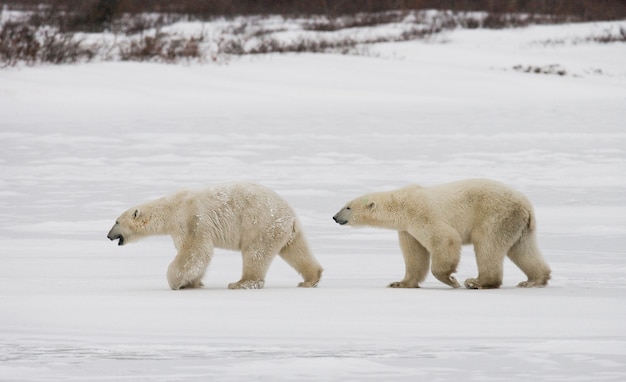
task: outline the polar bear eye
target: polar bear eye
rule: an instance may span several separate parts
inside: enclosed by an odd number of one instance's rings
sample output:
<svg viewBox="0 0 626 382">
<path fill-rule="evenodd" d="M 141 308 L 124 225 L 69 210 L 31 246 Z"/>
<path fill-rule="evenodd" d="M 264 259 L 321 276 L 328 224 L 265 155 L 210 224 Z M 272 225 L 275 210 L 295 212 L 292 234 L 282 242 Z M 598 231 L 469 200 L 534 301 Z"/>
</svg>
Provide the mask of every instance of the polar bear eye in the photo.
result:
<svg viewBox="0 0 626 382">
<path fill-rule="evenodd" d="M 352 209 L 348 206 L 347 208 L 346 206 L 346 210 L 350 210 Z"/>
</svg>

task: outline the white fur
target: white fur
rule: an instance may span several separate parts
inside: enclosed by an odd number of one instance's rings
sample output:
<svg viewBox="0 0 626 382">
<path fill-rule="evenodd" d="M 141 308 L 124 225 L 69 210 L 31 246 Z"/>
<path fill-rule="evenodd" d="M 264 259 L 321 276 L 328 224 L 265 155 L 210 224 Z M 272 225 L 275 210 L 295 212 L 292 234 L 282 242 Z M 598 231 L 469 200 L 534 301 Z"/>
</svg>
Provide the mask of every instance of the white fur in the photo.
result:
<svg viewBox="0 0 626 382">
<path fill-rule="evenodd" d="M 392 191 L 366 194 L 350 202 L 333 217 L 340 224 L 373 226 L 397 230 L 406 266 L 405 278 L 388 286 L 406 288 L 417 287 L 425 279 L 432 260 L 432 273 L 440 281 L 455 288 L 461 286 L 451 274 L 456 272 L 463 244 L 473 244 L 479 272 L 478 278 L 466 279 L 465 286 L 472 289 L 497 288 L 502 284 L 504 256 L 508 256 L 527 276 L 529 280 L 519 283 L 519 287 L 541 287 L 546 285 L 550 277 L 550 268 L 545 262 L 537 246 L 535 236 L 536 223 L 532 205 L 524 195 L 498 182 L 482 179 L 472 179 L 426 188 L 414 185 Z"/>
<path fill-rule="evenodd" d="M 243 273 L 240 280 L 229 285 L 231 289 L 249 288 L 256 289 L 263 287 L 266 273 L 274 257 L 277 253 L 303 277 L 302 287 L 315 287 L 320 280 L 322 269 L 310 251 L 295 213 L 285 200 L 269 189 L 261 185 L 246 183 L 238 183 L 219 186 L 199 191 L 184 190 L 129 209 L 118 218 L 108 236 L 112 240 L 120 239 L 120 245 L 151 235 L 170 235 L 179 253 L 168 267 L 167 276 L 170 287 L 174 289 L 199 287 L 216 247 L 241 251 L 243 260 Z"/>
</svg>

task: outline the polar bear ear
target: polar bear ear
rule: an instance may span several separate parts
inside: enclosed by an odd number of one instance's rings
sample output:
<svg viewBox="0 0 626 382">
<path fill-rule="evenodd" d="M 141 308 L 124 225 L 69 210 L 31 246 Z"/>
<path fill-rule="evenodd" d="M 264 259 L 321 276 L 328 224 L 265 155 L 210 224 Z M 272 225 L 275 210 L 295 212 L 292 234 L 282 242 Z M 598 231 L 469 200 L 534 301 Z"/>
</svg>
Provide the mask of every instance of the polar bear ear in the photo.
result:
<svg viewBox="0 0 626 382">
<path fill-rule="evenodd" d="M 367 203 L 367 208 L 370 209 L 374 209 L 376 207 L 376 203 L 373 201 L 371 201 Z"/>
<path fill-rule="evenodd" d="M 133 219 L 137 219 L 141 214 L 141 211 L 138 209 L 136 209 L 133 214 Z"/>
</svg>

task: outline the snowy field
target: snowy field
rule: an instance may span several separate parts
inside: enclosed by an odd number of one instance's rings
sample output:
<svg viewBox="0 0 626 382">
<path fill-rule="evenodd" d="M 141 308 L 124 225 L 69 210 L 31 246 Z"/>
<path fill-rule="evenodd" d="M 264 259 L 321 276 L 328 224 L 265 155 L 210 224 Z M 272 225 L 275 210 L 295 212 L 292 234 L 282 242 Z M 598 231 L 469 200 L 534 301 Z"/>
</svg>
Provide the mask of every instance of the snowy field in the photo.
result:
<svg viewBox="0 0 626 382">
<path fill-rule="evenodd" d="M 448 381 L 626 381 L 626 44 L 592 44 L 581 39 L 626 22 L 536 27 L 497 31 L 453 31 L 434 41 L 382 44 L 370 48 L 370 56 L 312 55 L 274 55 L 239 58 L 225 64 L 181 65 L 113 63 L 4 69 L 0 73 L 0 381 L 84 381 L 88 380 L 157 381 Z M 507 259 L 502 289 L 482 291 L 449 288 L 429 276 L 422 289 L 402 290 L 384 288 L 404 276 L 404 266 L 394 231 L 338 227 L 331 218 L 345 202 L 362 193 L 416 183 L 430 185 L 470 177 L 499 179 L 525 192 L 536 206 L 541 248 L 554 273 L 548 288 L 517 289 L 524 275 Z M 272 265 L 263 290 L 233 291 L 225 287 L 240 278 L 241 260 L 239 254 L 218 249 L 201 290 L 170 291 L 164 274 L 176 251 L 168 237 L 153 238 L 120 248 L 105 238 L 116 217 L 128 207 L 183 188 L 195 188 L 235 180 L 257 181 L 274 189 L 295 206 L 311 245 L 325 272 L 318 289 L 295 288 L 301 278 L 278 257 Z M 477 272 L 472 247 L 465 247 L 457 279 L 473 278 Z M 567 75 L 527 73 L 519 68 L 547 68 L 557 64 Z"/>
</svg>

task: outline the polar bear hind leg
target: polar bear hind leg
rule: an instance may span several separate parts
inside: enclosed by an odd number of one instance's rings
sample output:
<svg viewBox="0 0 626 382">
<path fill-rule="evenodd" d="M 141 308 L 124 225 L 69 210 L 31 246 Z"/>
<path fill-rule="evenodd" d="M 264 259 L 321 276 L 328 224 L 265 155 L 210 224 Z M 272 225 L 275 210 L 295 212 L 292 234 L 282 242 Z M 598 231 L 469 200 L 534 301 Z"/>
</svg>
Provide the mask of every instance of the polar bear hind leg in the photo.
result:
<svg viewBox="0 0 626 382">
<path fill-rule="evenodd" d="M 537 246 L 534 232 L 530 232 L 525 235 L 516 243 L 510 249 L 507 254 L 510 259 L 526 274 L 529 279 L 518 284 L 518 287 L 545 287 L 549 282 L 551 270 L 543 258 Z"/>
<path fill-rule="evenodd" d="M 523 208 L 514 208 L 509 211 L 509 213 L 503 216 L 499 215 L 492 216 L 492 218 L 487 220 L 480 226 L 476 227 L 472 233 L 472 237 L 478 270 L 478 278 L 474 279 L 470 278 L 465 281 L 466 288 L 471 289 L 489 289 L 498 288 L 502 285 L 504 259 L 516 242 L 518 242 L 527 228 L 528 215 L 528 211 Z"/>
<path fill-rule="evenodd" d="M 491 289 L 501 287 L 503 276 L 503 264 L 505 255 L 510 245 L 505 245 L 496 241 L 490 240 L 488 236 L 486 239 L 475 242 L 474 247 L 479 274 L 477 278 L 468 278 L 464 284 L 467 289 Z"/>
<path fill-rule="evenodd" d="M 277 251 L 275 248 L 267 248 L 262 246 L 258 247 L 254 246 L 242 249 L 242 276 L 240 280 L 229 284 L 228 289 L 262 289 L 264 286 L 264 282 L 266 274 Z"/>
<path fill-rule="evenodd" d="M 303 277 L 304 281 L 298 284 L 298 287 L 316 287 L 320 281 L 323 269 L 313 256 L 302 232 L 296 227 L 293 238 L 280 250 L 279 255 L 293 268 Z"/>
</svg>

